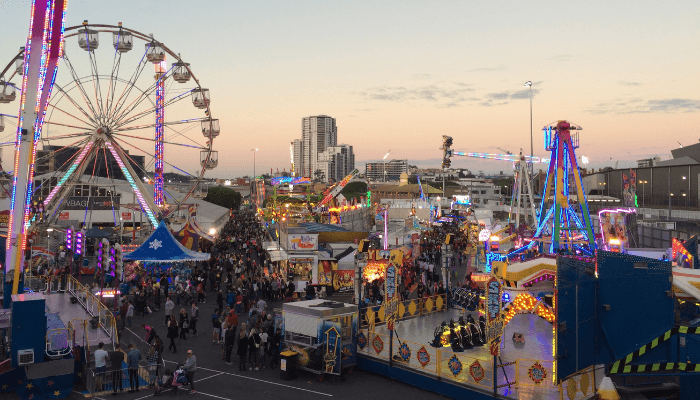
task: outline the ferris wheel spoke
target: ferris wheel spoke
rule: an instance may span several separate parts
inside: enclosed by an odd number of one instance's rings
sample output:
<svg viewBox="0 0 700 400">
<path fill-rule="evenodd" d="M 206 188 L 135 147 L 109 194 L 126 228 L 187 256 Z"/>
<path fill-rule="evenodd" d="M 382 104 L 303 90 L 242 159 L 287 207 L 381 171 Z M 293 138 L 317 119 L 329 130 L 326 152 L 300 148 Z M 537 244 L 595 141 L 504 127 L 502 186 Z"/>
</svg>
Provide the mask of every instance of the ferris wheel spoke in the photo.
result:
<svg viewBox="0 0 700 400">
<path fill-rule="evenodd" d="M 141 104 L 145 101 L 148 100 L 150 95 L 154 93 L 157 89 L 159 80 L 155 80 L 155 82 L 149 86 L 146 90 L 141 91 L 141 92 L 127 107 L 119 116 L 114 118 L 114 119 L 118 125 L 123 118 L 127 116 L 135 109 Z M 167 79 L 167 74 L 172 70 L 168 70 L 160 79 Z"/>
<path fill-rule="evenodd" d="M 64 52 L 64 57 L 65 63 L 69 68 L 70 73 L 77 87 L 81 93 L 84 101 L 87 105 L 90 110 L 93 114 L 93 119 L 97 118 L 98 114 L 95 109 L 95 108 L 89 99 L 87 92 L 82 84 L 81 80 L 78 76 L 68 56 Z"/>
<path fill-rule="evenodd" d="M 157 124 L 153 124 L 139 125 L 135 126 L 131 126 L 121 127 L 112 131 L 118 132 L 134 130 L 149 128 L 154 128 Z M 176 121 L 163 122 L 163 126 L 175 125 L 186 124 L 200 121 L 205 119 L 203 118 L 195 118 L 195 119 Z M 197 125 L 192 125 L 195 126 Z"/>
<path fill-rule="evenodd" d="M 155 106 L 145 110 L 126 119 L 119 122 L 116 126 L 118 128 L 123 126 L 129 123 L 134 122 L 153 113 L 157 112 L 157 107 Z M 165 108 L 174 104 L 187 97 L 183 96 L 189 93 L 192 91 L 188 91 L 171 99 L 164 103 L 163 108 Z"/>
<path fill-rule="evenodd" d="M 108 115 L 111 105 L 114 99 L 114 95 L 116 90 L 116 86 L 118 79 L 122 53 L 115 49 L 115 53 L 113 59 L 113 63 L 108 90 L 107 97 L 106 95 L 105 115 Z"/>
<path fill-rule="evenodd" d="M 157 141 L 156 139 L 152 138 L 139 136 L 129 135 L 121 133 L 113 133 L 115 132 L 111 133 L 114 135 L 147 141 L 153 142 Z M 208 148 L 200 146 L 196 146 L 188 144 L 181 143 L 168 141 L 163 141 L 163 143 L 168 144 L 191 148 L 194 148 L 202 150 L 208 150 Z"/>
<path fill-rule="evenodd" d="M 151 153 L 144 151 L 144 150 L 133 145 L 123 139 L 119 138 L 114 138 L 114 139 L 119 141 L 153 158 L 155 158 L 155 155 Z M 193 176 L 193 175 L 179 168 L 173 164 L 163 160 L 164 163 L 168 165 L 189 176 Z"/>
<path fill-rule="evenodd" d="M 94 125 L 64 110 L 60 108 L 53 104 L 49 104 L 49 106 L 73 118 L 81 122 L 94 128 Z"/>
<path fill-rule="evenodd" d="M 82 131 L 89 131 L 94 128 L 92 127 L 84 127 L 67 124 L 59 123 L 60 122 L 55 122 L 49 121 L 51 122 L 46 122 L 46 125 L 55 125 L 73 128 L 79 129 Z"/>
<path fill-rule="evenodd" d="M 166 138 L 170 140 L 174 138 L 174 137 L 181 136 L 185 139 L 186 139 L 195 144 L 204 148 L 204 149 L 208 149 L 208 146 L 203 146 L 196 141 L 189 137 L 183 134 L 187 131 L 197 126 L 195 125 L 192 126 L 182 131 L 179 131 L 170 126 L 166 126 L 166 128 L 170 129 L 174 134 Z"/>
<path fill-rule="evenodd" d="M 96 58 L 94 50 L 88 52 L 90 61 L 91 71 L 93 78 L 93 87 L 95 95 L 96 103 L 98 111 L 98 119 L 102 120 L 104 115 L 103 104 L 103 100 L 100 82 L 99 79 L 99 75 Z"/>
<path fill-rule="evenodd" d="M 83 115 L 89 119 L 92 123 L 91 125 L 95 126 L 96 125 L 96 121 L 95 121 L 93 116 L 89 115 L 83 108 L 79 106 L 75 100 L 69 95 L 67 91 L 63 89 L 60 85 L 56 84 L 53 86 L 58 89 L 62 96 L 63 97 L 67 98 L 75 108 L 79 110 Z M 61 99 L 60 97 L 56 102 L 60 101 Z"/>
<path fill-rule="evenodd" d="M 134 72 L 126 85 L 112 110 L 110 112 L 108 116 L 109 120 L 114 120 L 120 111 L 134 87 L 139 77 L 144 69 L 146 64 L 148 64 L 148 61 L 146 57 L 149 47 L 146 47 L 146 49 Z"/>
<path fill-rule="evenodd" d="M 86 132 L 75 133 L 62 135 L 45 137 L 47 141 L 56 140 L 62 139 L 79 137 L 90 136 L 94 133 L 90 131 L 86 131 Z"/>
</svg>

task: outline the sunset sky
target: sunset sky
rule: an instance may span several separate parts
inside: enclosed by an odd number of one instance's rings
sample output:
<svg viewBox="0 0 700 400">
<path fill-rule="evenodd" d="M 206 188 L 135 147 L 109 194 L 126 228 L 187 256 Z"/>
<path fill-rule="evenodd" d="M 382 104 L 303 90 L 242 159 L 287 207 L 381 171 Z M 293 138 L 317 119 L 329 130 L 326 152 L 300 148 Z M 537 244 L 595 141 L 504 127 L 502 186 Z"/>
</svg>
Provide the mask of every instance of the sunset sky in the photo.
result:
<svg viewBox="0 0 700 400">
<path fill-rule="evenodd" d="M 588 156 L 593 167 L 633 165 L 634 160 L 657 155 L 667 160 L 671 149 L 700 140 L 700 1 L 685 0 L 669 2 L 647 1 L 344 1 L 138 1 L 68 0 L 67 26 L 79 25 L 86 18 L 92 23 L 117 24 L 153 35 L 183 56 L 212 95 L 212 114 L 222 122 L 222 135 L 213 142 L 219 153 L 219 165 L 209 176 L 230 177 L 253 173 L 252 148 L 258 148 L 256 171 L 290 169 L 289 142 L 301 136 L 301 119 L 305 116 L 324 114 L 337 118 L 338 142 L 354 145 L 357 167 L 364 171 L 364 162 L 379 159 L 391 148 L 390 158 L 408 159 L 410 164 L 439 168 L 441 134 L 454 136 L 454 149 L 473 152 L 499 152 L 497 146 L 517 153 L 520 147 L 530 152 L 529 93 L 523 83 L 532 80 L 535 155 L 545 156 L 540 128 L 562 118 L 583 126 L 579 154 Z M 0 1 L 1 28 L 0 53 L 3 66 L 24 43 L 28 29 L 30 1 Z M 457 158 L 451 165 L 490 172 L 507 169 L 506 163 Z M 193 169 L 198 160 L 172 161 Z"/>
</svg>

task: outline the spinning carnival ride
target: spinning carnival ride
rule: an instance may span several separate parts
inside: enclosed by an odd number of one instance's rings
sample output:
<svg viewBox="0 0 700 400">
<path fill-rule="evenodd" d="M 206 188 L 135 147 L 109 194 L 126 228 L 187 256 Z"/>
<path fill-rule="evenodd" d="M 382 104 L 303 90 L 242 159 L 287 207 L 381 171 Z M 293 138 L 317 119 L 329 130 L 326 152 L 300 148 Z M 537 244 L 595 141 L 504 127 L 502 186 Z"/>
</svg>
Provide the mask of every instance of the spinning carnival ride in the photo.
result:
<svg viewBox="0 0 700 400">
<path fill-rule="evenodd" d="M 219 154 L 213 150 L 213 139 L 220 134 L 219 120 L 211 116 L 209 90 L 202 87 L 191 68 L 178 54 L 152 36 L 120 26 L 84 24 L 63 29 L 63 14 L 53 10 L 64 10 L 64 1 L 50 2 L 50 20 L 33 14 L 28 42 L 0 73 L 0 143 L 8 148 L 13 145 L 16 154 L 14 168 L 6 160 L 3 168 L 14 176 L 12 191 L 12 218 L 9 231 L 7 269 L 14 269 L 16 254 L 23 252 L 26 235 L 38 222 L 25 205 L 40 202 L 47 223 L 55 222 L 68 196 L 99 196 L 96 186 L 117 186 L 97 181 L 97 177 L 124 180 L 137 199 L 134 208 L 141 209 L 154 229 L 158 223 L 158 215 L 164 216 L 183 207 L 186 200 L 195 190 L 207 170 L 216 168 Z M 163 176 L 166 167 L 189 179 L 178 192 L 165 190 Z M 20 99 L 20 114 L 18 120 L 9 104 Z M 112 46 L 100 45 L 100 39 L 111 35 Z M 152 190 L 144 182 L 153 184 Z"/>
</svg>

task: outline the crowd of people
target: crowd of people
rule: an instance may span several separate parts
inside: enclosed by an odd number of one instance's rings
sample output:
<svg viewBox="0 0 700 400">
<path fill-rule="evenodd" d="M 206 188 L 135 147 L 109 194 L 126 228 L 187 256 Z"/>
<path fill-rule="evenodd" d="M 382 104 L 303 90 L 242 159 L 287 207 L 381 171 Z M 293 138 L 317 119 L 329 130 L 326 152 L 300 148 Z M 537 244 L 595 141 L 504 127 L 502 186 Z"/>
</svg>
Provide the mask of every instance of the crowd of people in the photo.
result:
<svg viewBox="0 0 700 400">
<path fill-rule="evenodd" d="M 128 283 L 129 290 L 119 298 L 118 329 L 120 335 L 127 328 L 138 331 L 135 327 L 140 325 L 144 334 L 143 339 L 149 347 L 148 354 L 143 357 L 152 365 L 161 366 L 165 345 L 156 326 L 134 322 L 151 313 L 162 313 L 162 333 L 168 344 L 167 350 L 177 354 L 179 345 L 194 338 L 200 343 L 200 332 L 211 320 L 212 344 L 221 346 L 221 356 L 228 366 L 233 364 L 232 357 L 238 355 L 240 371 L 274 368 L 279 362 L 279 348 L 282 341 L 281 329 L 275 326 L 275 318 L 269 311 L 268 303 L 290 297 L 294 290 L 294 284 L 279 277 L 273 277 L 262 269 L 270 266 L 269 256 L 262 246 L 265 232 L 253 213 L 243 212 L 234 214 L 221 230 L 216 241 L 210 246 L 211 256 L 209 261 L 188 264 L 185 268 L 151 271 L 137 277 Z M 210 315 L 204 315 L 199 307 L 209 301 L 216 304 Z M 163 371 L 153 368 L 154 381 L 159 381 Z M 195 365 L 188 368 L 193 373 L 197 369 Z M 100 290 L 95 283 L 92 290 Z M 194 358 L 188 350 L 188 359 Z M 138 390 L 138 381 L 133 389 Z"/>
</svg>

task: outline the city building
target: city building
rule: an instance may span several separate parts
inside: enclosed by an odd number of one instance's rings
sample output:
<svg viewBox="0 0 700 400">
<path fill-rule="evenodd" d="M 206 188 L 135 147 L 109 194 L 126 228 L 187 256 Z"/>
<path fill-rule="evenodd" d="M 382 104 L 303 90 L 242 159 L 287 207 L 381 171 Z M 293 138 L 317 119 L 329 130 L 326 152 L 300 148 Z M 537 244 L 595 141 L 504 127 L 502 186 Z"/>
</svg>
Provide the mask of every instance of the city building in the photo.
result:
<svg viewBox="0 0 700 400">
<path fill-rule="evenodd" d="M 365 168 L 365 178 L 371 181 L 398 181 L 403 173 L 408 173 L 408 160 L 400 160 L 392 159 L 391 161 L 383 162 L 374 162 L 366 163 Z"/>
<path fill-rule="evenodd" d="M 337 146 L 329 147 L 323 152 L 318 155 L 318 170 L 320 170 L 323 178 L 322 181 L 327 182 L 337 182 L 341 180 L 355 169 L 353 146 L 345 144 L 342 144 Z"/>
<path fill-rule="evenodd" d="M 331 117 L 323 115 L 318 116 L 304 117 L 302 120 L 302 138 L 297 146 L 296 140 L 293 144 L 293 153 L 292 157 L 295 164 L 296 175 L 309 177 L 316 180 L 325 181 L 321 175 L 323 172 L 320 168 L 318 159 L 320 154 L 326 151 L 329 147 L 333 147 L 337 145 L 337 131 L 336 120 Z"/>
<path fill-rule="evenodd" d="M 302 171 L 302 167 L 303 149 L 302 142 L 300 139 L 296 139 L 291 143 L 292 149 L 292 163 L 293 161 L 292 170 L 293 176 L 303 176 Z"/>
</svg>

